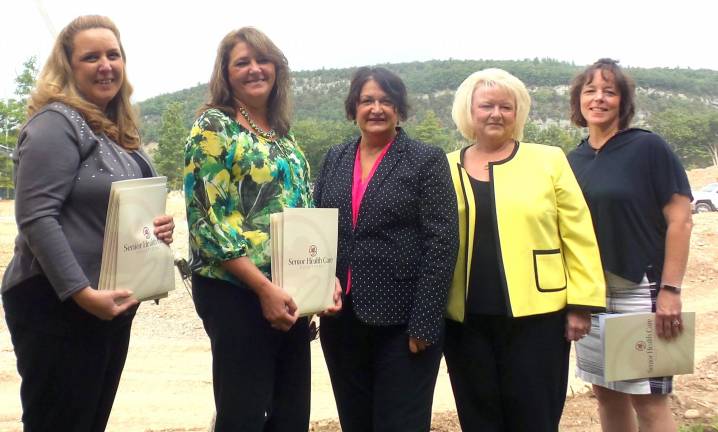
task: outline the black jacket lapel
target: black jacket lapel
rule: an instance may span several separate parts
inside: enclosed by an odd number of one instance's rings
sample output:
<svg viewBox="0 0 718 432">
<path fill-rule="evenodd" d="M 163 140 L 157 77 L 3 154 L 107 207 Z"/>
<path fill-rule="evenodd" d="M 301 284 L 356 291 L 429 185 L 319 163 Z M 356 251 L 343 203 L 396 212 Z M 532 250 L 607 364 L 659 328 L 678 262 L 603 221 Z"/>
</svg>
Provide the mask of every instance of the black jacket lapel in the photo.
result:
<svg viewBox="0 0 718 432">
<path fill-rule="evenodd" d="M 381 186 L 384 181 L 393 171 L 401 157 L 406 147 L 406 143 L 407 137 L 403 129 L 399 128 L 394 141 L 377 168 L 368 185 L 361 203 L 357 223 L 357 229 L 361 225 L 362 217 L 364 213 L 371 210 L 371 201 L 373 196 L 381 193 Z"/>
</svg>

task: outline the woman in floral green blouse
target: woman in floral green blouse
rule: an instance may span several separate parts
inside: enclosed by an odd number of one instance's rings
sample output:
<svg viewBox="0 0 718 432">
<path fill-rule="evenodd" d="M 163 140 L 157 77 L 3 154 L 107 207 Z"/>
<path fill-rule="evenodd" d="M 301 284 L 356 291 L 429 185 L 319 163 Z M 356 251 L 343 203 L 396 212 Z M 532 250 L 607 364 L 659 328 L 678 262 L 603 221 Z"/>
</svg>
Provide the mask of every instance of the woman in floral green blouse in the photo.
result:
<svg viewBox="0 0 718 432">
<path fill-rule="evenodd" d="M 197 311 L 211 340 L 215 402 L 217 411 L 215 431 L 288 431 L 309 429 L 310 359 L 308 322 L 306 318 L 299 319 L 296 305 L 289 295 L 271 282 L 270 261 L 269 216 L 287 207 L 312 207 L 309 183 L 309 166 L 289 129 L 289 71 L 286 57 L 264 34 L 254 28 L 246 27 L 229 33 L 220 43 L 210 84 L 210 99 L 195 122 L 186 145 L 184 186 L 190 237 L 193 295 Z M 333 313 L 341 307 L 339 290 L 336 307 L 327 312 Z"/>
</svg>

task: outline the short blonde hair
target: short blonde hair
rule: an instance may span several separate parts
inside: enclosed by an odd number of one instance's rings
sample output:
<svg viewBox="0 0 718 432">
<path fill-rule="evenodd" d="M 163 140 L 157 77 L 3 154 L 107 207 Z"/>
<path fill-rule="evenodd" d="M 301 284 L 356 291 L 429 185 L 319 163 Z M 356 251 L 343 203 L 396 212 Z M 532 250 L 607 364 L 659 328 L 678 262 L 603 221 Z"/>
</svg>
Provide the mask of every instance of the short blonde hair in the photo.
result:
<svg viewBox="0 0 718 432">
<path fill-rule="evenodd" d="M 110 30 L 115 36 L 119 45 L 124 66 L 126 62 L 126 55 L 121 42 L 119 30 L 108 17 L 94 15 L 76 17 L 58 35 L 50 55 L 39 75 L 35 88 L 28 103 L 28 114 L 32 115 L 48 104 L 56 101 L 64 103 L 79 112 L 94 132 L 106 134 L 110 139 L 126 149 L 137 149 L 141 146 L 136 114 L 130 102 L 132 87 L 128 81 L 126 68 L 123 73 L 123 81 L 119 91 L 109 103 L 105 111 L 85 99 L 77 89 L 71 64 L 75 36 L 82 31 L 98 28 Z"/>
<path fill-rule="evenodd" d="M 515 98 L 516 118 L 512 139 L 521 140 L 530 109 L 531 99 L 524 83 L 511 74 L 501 69 L 491 68 L 475 72 L 465 79 L 458 88 L 455 94 L 452 110 L 452 117 L 460 133 L 469 141 L 476 142 L 476 137 L 471 112 L 474 92 L 479 87 L 499 87 L 509 92 Z"/>
</svg>

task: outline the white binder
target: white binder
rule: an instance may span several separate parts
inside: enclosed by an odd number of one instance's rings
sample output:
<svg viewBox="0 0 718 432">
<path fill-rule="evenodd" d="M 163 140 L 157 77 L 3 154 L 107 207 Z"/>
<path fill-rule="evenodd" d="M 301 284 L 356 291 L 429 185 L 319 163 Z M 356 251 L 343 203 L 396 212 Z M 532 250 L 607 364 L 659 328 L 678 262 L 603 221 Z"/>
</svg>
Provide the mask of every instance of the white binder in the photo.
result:
<svg viewBox="0 0 718 432">
<path fill-rule="evenodd" d="M 333 297 L 335 288 L 338 230 L 338 210 L 322 208 L 286 208 L 283 212 L 270 215 L 270 233 L 272 249 L 271 271 L 273 283 L 281 287 L 291 295 L 299 310 L 300 317 L 321 312 L 334 304 Z"/>
<path fill-rule="evenodd" d="M 168 245 L 154 236 L 153 218 L 165 214 L 167 193 L 165 176 L 112 182 L 106 221 L 101 270 L 98 289 L 103 290 L 128 289 L 133 291 L 133 297 L 140 301 L 166 297 L 168 292 L 174 288 L 173 253 Z"/>
<path fill-rule="evenodd" d="M 600 314 L 599 317 L 605 360 L 604 368 L 606 381 L 626 380 L 694 373 L 695 333 L 695 312 L 682 312 L 683 332 L 677 337 L 670 340 L 659 338 L 655 331 L 655 313 Z"/>
</svg>

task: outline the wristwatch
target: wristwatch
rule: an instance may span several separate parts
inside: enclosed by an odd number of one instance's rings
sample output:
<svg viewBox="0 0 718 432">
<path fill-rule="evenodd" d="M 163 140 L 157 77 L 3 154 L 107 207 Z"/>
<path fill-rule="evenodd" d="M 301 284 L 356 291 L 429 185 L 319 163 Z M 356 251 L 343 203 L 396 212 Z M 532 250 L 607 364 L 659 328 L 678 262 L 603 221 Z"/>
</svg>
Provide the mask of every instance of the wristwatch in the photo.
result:
<svg viewBox="0 0 718 432">
<path fill-rule="evenodd" d="M 680 294 L 682 290 L 680 287 L 678 287 L 666 284 L 662 284 L 664 285 L 661 285 L 660 290 L 665 290 L 670 291 L 677 294 Z"/>
</svg>

